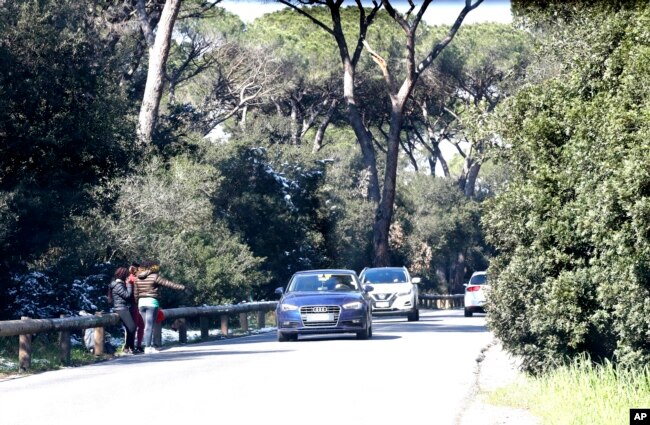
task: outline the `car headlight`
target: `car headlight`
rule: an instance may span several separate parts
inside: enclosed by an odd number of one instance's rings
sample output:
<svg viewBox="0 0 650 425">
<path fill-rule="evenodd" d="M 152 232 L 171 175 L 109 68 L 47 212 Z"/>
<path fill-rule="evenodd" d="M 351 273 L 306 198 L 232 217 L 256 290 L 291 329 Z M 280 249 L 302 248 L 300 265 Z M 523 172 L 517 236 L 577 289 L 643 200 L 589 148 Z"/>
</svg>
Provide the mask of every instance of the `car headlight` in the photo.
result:
<svg viewBox="0 0 650 425">
<path fill-rule="evenodd" d="M 409 295 L 412 293 L 412 288 L 409 288 L 409 290 L 405 292 L 402 292 L 398 293 L 398 296 L 402 296 Z"/>
<path fill-rule="evenodd" d="M 353 302 L 347 303 L 341 306 L 345 309 L 360 309 L 364 306 L 363 305 L 361 302 L 357 301 Z"/>
<path fill-rule="evenodd" d="M 298 307 L 294 305 L 290 304 L 283 303 L 280 307 L 281 311 L 293 311 L 298 310 Z"/>
</svg>

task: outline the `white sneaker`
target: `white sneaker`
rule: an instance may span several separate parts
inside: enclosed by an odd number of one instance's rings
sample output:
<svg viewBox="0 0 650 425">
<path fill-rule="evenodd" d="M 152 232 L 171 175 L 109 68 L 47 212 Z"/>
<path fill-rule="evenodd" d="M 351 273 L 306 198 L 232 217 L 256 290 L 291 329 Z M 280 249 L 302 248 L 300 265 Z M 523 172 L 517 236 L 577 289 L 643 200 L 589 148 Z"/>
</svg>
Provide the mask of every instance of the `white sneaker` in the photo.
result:
<svg viewBox="0 0 650 425">
<path fill-rule="evenodd" d="M 159 353 L 159 349 L 158 351 L 155 347 L 145 347 L 144 352 L 146 354 L 154 354 Z"/>
</svg>

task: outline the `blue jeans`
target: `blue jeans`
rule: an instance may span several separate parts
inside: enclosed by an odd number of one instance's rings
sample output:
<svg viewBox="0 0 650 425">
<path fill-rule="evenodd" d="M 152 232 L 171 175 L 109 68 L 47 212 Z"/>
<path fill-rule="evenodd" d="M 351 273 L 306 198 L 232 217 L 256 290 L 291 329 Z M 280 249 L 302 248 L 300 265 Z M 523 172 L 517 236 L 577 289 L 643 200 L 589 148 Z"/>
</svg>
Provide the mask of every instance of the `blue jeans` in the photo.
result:
<svg viewBox="0 0 650 425">
<path fill-rule="evenodd" d="M 146 347 L 153 347 L 153 332 L 155 321 L 157 315 L 158 307 L 140 306 L 139 311 L 144 321 L 144 336 L 143 345 Z"/>
</svg>

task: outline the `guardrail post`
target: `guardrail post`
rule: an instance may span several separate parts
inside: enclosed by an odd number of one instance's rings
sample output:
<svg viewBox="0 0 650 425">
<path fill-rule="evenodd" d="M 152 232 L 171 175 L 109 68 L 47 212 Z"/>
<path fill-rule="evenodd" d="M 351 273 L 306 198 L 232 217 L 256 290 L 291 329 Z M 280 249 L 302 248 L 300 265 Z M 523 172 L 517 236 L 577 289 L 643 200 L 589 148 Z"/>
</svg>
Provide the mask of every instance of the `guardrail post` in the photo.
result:
<svg viewBox="0 0 650 425">
<path fill-rule="evenodd" d="M 219 316 L 221 317 L 220 318 L 221 332 L 223 335 L 227 337 L 228 335 L 228 320 L 229 316 L 227 314 L 223 314 Z"/>
<path fill-rule="evenodd" d="M 104 355 L 105 333 L 103 327 L 95 327 L 94 330 L 94 341 L 95 345 L 94 350 L 94 356 Z M 96 312 L 95 315 L 100 317 L 103 316 L 103 312 Z"/>
<path fill-rule="evenodd" d="M 31 347 L 32 335 L 28 334 L 22 335 L 22 333 L 19 337 L 19 371 L 28 371 L 31 367 Z M 31 318 L 23 315 L 20 320 L 28 320 Z"/>
<path fill-rule="evenodd" d="M 209 336 L 208 317 L 204 316 L 200 316 L 200 325 L 201 339 L 204 340 L 208 338 Z"/>
<path fill-rule="evenodd" d="M 183 344 L 187 343 L 187 330 L 186 319 L 184 318 L 178 318 L 176 324 L 177 322 L 177 329 L 179 336 L 179 343 Z"/>
<path fill-rule="evenodd" d="M 249 329 L 248 324 L 248 314 L 245 312 L 241 313 L 240 312 L 239 318 L 240 316 L 240 327 L 243 332 L 248 332 Z"/>
<path fill-rule="evenodd" d="M 263 329 L 265 326 L 265 314 L 266 312 L 262 310 L 261 310 L 257 312 L 258 320 L 258 327 L 259 329 Z"/>
<path fill-rule="evenodd" d="M 70 353 L 71 347 L 70 334 L 70 330 L 64 330 L 59 333 L 59 344 L 60 360 L 63 365 L 70 365 Z M 66 315 L 62 314 L 59 316 L 62 318 L 66 317 Z"/>
</svg>

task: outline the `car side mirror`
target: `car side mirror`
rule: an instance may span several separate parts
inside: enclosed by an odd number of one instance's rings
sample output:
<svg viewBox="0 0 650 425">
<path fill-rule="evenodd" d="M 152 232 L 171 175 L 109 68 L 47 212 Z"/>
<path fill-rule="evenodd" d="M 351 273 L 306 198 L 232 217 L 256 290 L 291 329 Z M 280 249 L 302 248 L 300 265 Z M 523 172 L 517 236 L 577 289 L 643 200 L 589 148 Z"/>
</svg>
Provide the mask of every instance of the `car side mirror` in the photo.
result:
<svg viewBox="0 0 650 425">
<path fill-rule="evenodd" d="M 374 287 L 370 285 L 366 284 L 363 288 L 365 292 L 372 292 L 374 289 Z"/>
<path fill-rule="evenodd" d="M 419 284 L 421 282 L 421 278 L 419 277 L 414 277 L 411 279 L 412 283 L 417 284 Z"/>
<path fill-rule="evenodd" d="M 283 287 L 279 287 L 277 288 L 276 288 L 274 292 L 276 295 L 280 295 L 281 297 L 284 293 L 284 289 Z"/>
</svg>

